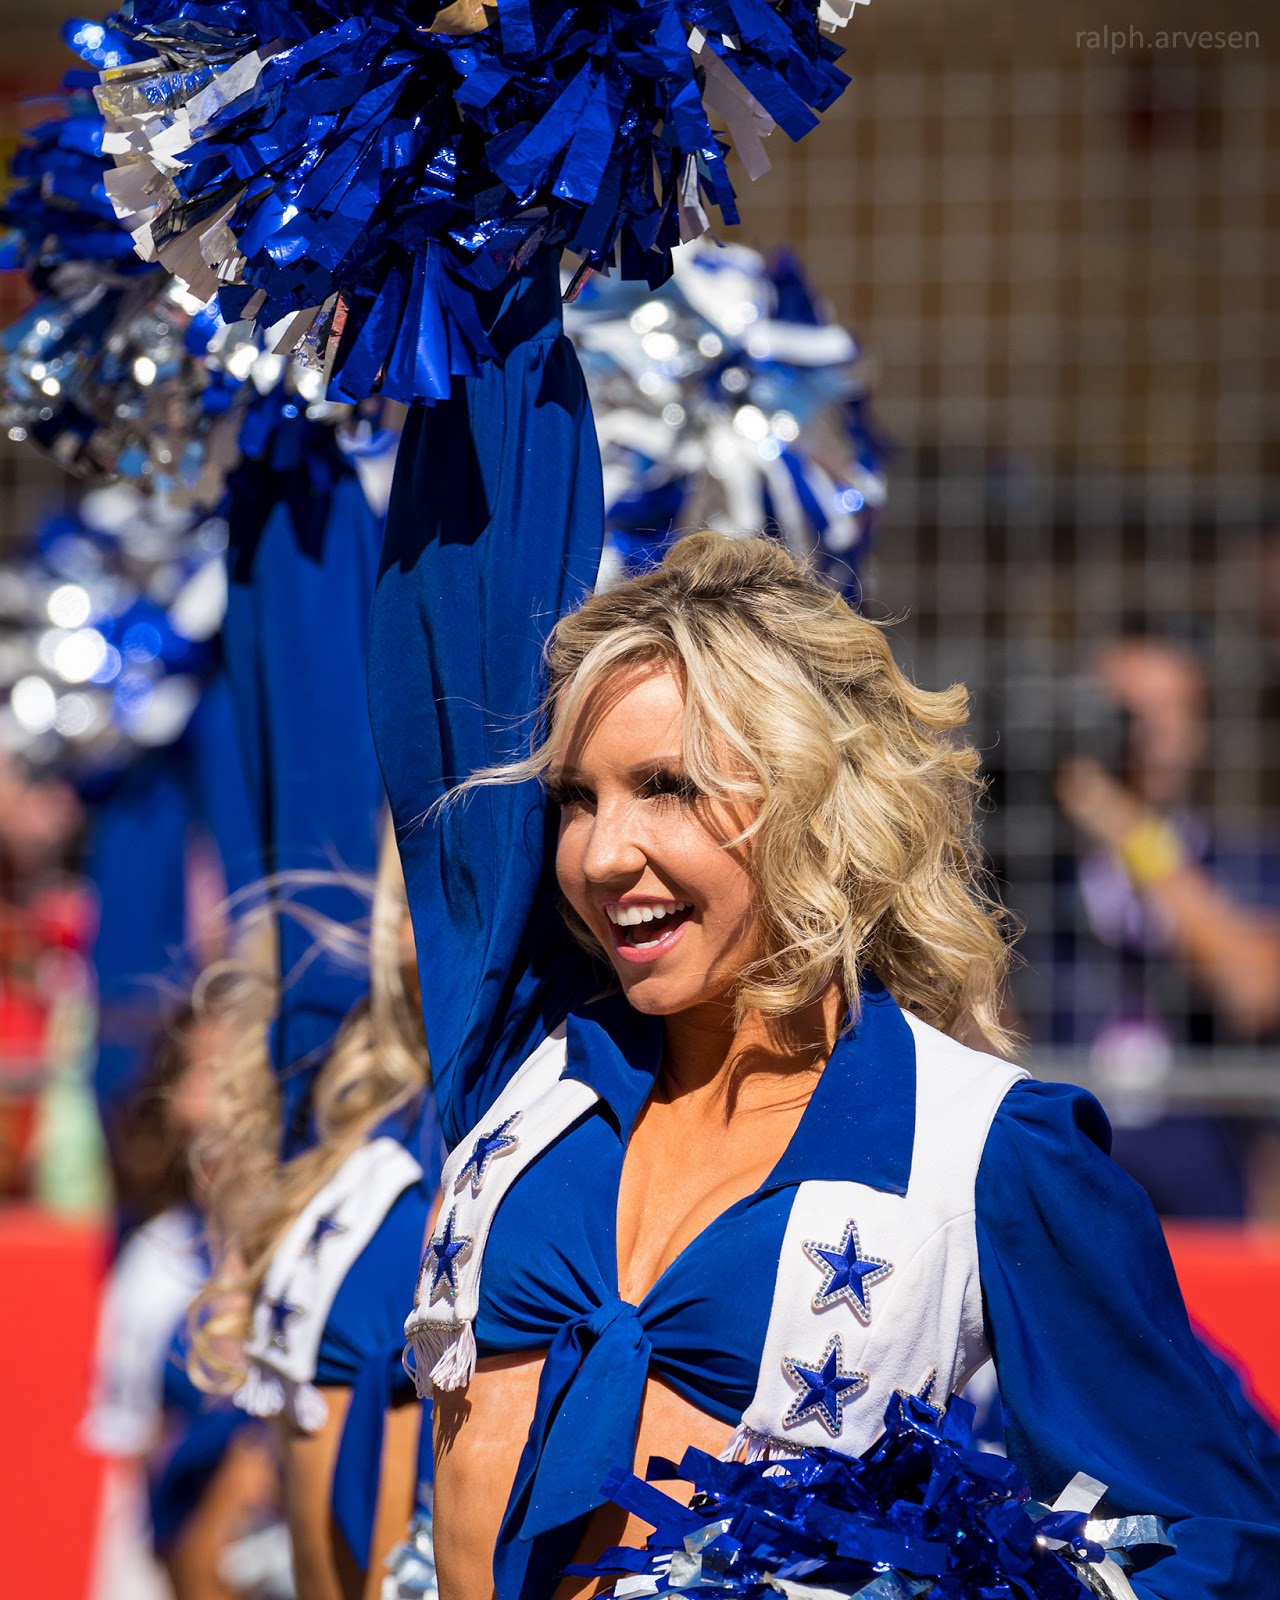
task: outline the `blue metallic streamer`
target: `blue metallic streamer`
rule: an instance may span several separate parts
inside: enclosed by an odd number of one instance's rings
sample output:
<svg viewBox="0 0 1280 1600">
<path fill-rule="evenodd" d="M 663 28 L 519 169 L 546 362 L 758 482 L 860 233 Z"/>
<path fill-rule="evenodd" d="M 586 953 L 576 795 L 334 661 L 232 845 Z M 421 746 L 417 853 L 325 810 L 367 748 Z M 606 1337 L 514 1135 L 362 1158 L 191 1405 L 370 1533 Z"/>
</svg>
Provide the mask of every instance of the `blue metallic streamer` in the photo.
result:
<svg viewBox="0 0 1280 1600">
<path fill-rule="evenodd" d="M 942 1413 L 914 1395 L 895 1394 L 885 1412 L 885 1434 L 858 1459 L 821 1449 L 751 1462 L 727 1462 L 690 1449 L 678 1465 L 656 1458 L 650 1462 L 647 1483 L 622 1468 L 610 1474 L 604 1490 L 616 1504 L 654 1527 L 645 1549 L 611 1548 L 595 1562 L 569 1566 L 571 1576 L 601 1578 L 648 1575 L 658 1595 L 693 1592 L 710 1600 L 765 1600 L 783 1592 L 824 1591 L 871 1597 L 930 1595 L 937 1600 L 1079 1600 L 1089 1591 L 1082 1576 L 1108 1553 L 1086 1536 L 1084 1513 L 1054 1513 L 1036 1502 L 1012 1463 L 969 1448 L 973 1407 L 958 1398 Z M 696 1492 L 688 1508 L 652 1486 L 665 1478 L 693 1483 Z M 1125 1562 L 1158 1552 L 1145 1533 L 1130 1552 L 1112 1548 Z"/>
<path fill-rule="evenodd" d="M 163 266 L 141 262 L 106 193 L 103 180 L 112 163 L 103 153 L 103 120 L 79 73 L 72 73 L 65 94 L 41 103 L 55 112 L 26 131 L 10 163 L 12 187 L 0 214 L 0 270 L 22 270 L 38 299 L 0 334 L 0 424 L 14 441 L 28 440 L 86 478 L 123 477 L 168 499 L 206 508 L 216 505 L 236 456 L 241 426 L 251 435 L 248 455 L 264 453 L 256 441 L 265 425 L 261 397 L 281 388 L 269 407 L 278 428 L 287 404 L 301 405 L 322 433 L 351 420 L 350 409 L 319 401 L 324 384 L 319 371 L 287 366 L 247 324 L 228 325 L 213 306 L 201 307 Z M 67 37 L 88 56 L 103 63 L 129 62 L 139 53 L 135 41 L 95 23 L 68 23 Z"/>
<path fill-rule="evenodd" d="M 858 602 L 885 495 L 884 445 L 870 424 L 866 373 L 855 340 L 829 321 L 790 255 L 770 261 L 750 250 L 690 244 L 677 253 L 675 279 L 652 294 L 601 276 L 591 278 L 565 312 L 566 330 L 577 346 L 600 430 L 606 492 L 606 575 L 634 574 L 656 563 L 680 534 L 708 524 L 731 533 L 769 530 Z"/>
<path fill-rule="evenodd" d="M 680 209 L 693 190 L 730 223 L 738 218 L 723 134 L 714 129 L 703 104 L 709 70 L 734 83 L 743 117 L 768 115 L 793 139 L 807 133 L 848 82 L 833 62 L 840 49 L 819 30 L 817 0 L 504 0 L 490 24 L 468 33 L 432 31 L 439 5 L 392 0 L 361 8 L 329 0 L 289 8 L 272 3 L 193 4 L 172 0 L 131 0 L 110 23 L 150 60 L 105 72 L 99 102 L 132 143 L 119 162 L 152 167 L 141 212 L 163 260 L 198 277 L 201 270 L 183 241 L 201 229 L 201 252 L 222 276 L 224 317 L 239 316 L 251 298 L 260 327 L 309 311 L 329 320 L 338 299 L 344 328 L 318 352 L 341 395 L 356 399 L 375 388 L 406 403 L 442 398 L 452 376 L 471 371 L 477 352 L 450 288 L 492 289 L 540 248 L 570 247 L 591 267 L 658 284 L 670 273 L 670 251 L 693 222 Z M 187 85 L 208 85 L 180 150 L 182 166 L 148 152 L 153 139 L 173 140 Z M 255 50 L 265 63 L 220 104 L 210 102 L 224 74 L 252 63 Z M 207 237 L 209 218 L 226 213 L 220 239 Z"/>
</svg>

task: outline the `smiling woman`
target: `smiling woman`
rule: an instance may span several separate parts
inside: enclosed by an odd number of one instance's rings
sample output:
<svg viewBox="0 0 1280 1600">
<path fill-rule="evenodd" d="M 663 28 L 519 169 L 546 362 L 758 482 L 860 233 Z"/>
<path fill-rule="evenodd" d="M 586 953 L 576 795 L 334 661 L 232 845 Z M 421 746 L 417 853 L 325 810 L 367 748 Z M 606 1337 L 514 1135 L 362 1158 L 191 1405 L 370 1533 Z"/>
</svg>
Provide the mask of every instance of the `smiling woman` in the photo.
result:
<svg viewBox="0 0 1280 1600">
<path fill-rule="evenodd" d="M 920 691 L 897 668 L 882 634 L 768 540 L 689 536 L 650 575 L 584 601 L 600 558 L 600 478 L 581 381 L 560 331 L 555 281 L 544 263 L 495 309 L 490 333 L 507 354 L 406 424 L 375 605 L 370 672 L 373 719 L 405 868 L 441 1125 L 452 1149 L 407 1331 L 419 1386 L 435 1398 L 435 1545 L 441 1600 L 565 1600 L 605 1570 L 635 1573 L 644 1533 L 645 1489 L 610 1504 L 620 1476 L 691 1448 L 749 1463 L 825 1449 L 854 1459 L 878 1444 L 893 1406 L 941 1407 L 994 1356 L 1011 1452 L 1037 1498 L 1051 1503 L 1079 1471 L 1108 1486 L 1100 1515 L 1168 1518 L 1173 1536 L 1132 1579 L 1140 1600 L 1228 1600 L 1280 1570 L 1280 1509 L 1192 1336 L 1151 1207 L 1105 1154 L 1109 1133 L 1097 1103 L 957 1041 L 1002 1041 L 996 1012 L 1006 949 L 971 846 L 976 756 L 957 739 L 965 691 Z M 1005 1567 L 966 1588 L 1062 1596 L 1074 1580 L 1050 1552 L 1044 1587 Z M 842 1555 L 837 1582 L 848 1591 L 871 1582 L 884 1562 Z M 925 1540 L 957 1541 L 936 1507 L 920 1509 Z"/>
<path fill-rule="evenodd" d="M 998 1007 L 1009 955 L 999 911 L 986 897 L 973 837 L 977 752 L 949 737 L 968 717 L 965 690 L 923 691 L 901 674 L 881 630 L 805 572 L 771 539 L 732 539 L 708 532 L 682 539 L 657 571 L 591 600 L 561 621 L 548 644 L 547 739 L 525 761 L 476 773 L 459 789 L 543 777 L 561 815 L 556 867 L 573 930 L 592 954 L 609 954 L 631 1004 L 657 1015 L 728 996 L 737 1024 L 754 1011 L 779 1018 L 812 1001 L 834 980 L 856 1008 L 859 972 L 869 965 L 903 1002 L 936 1027 L 1005 1045 Z M 652 928 L 679 904 L 672 932 Z"/>
</svg>

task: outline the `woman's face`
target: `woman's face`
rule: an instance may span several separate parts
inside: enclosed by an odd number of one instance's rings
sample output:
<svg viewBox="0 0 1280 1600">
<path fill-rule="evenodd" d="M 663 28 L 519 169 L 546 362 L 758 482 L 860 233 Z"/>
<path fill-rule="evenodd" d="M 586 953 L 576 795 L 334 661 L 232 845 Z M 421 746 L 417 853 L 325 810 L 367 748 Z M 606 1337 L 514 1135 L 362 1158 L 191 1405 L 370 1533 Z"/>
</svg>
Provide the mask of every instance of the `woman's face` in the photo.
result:
<svg viewBox="0 0 1280 1600">
<path fill-rule="evenodd" d="M 605 685 L 582 712 L 564 744 L 563 763 L 550 774 L 550 788 L 561 809 L 556 875 L 567 899 L 610 956 L 629 1002 L 645 1013 L 666 1016 L 729 995 L 744 965 L 759 954 L 754 890 L 746 868 L 746 846 L 724 847 L 750 821 L 750 811 L 701 798 L 685 773 L 682 758 L 683 694 L 673 672 L 662 666 L 637 669 Z"/>
<path fill-rule="evenodd" d="M 170 1127 L 183 1142 L 190 1142 L 204 1130 L 212 1114 L 217 1081 L 233 1039 L 233 1028 L 228 1020 L 217 1017 L 203 1017 L 192 1022 L 185 1031 L 183 1046 L 185 1066 L 169 1091 L 167 1114 Z"/>
</svg>

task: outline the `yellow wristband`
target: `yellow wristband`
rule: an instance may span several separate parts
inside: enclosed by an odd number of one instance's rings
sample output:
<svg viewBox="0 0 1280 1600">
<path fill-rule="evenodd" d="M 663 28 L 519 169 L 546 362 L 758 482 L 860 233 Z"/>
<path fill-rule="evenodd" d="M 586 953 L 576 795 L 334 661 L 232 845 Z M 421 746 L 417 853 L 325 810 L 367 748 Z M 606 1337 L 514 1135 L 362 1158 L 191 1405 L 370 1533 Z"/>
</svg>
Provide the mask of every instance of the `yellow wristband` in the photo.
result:
<svg viewBox="0 0 1280 1600">
<path fill-rule="evenodd" d="M 1172 876 L 1185 862 L 1185 851 L 1175 828 L 1164 819 L 1153 815 L 1140 823 L 1127 834 L 1119 846 L 1120 861 L 1135 887 L 1141 889 L 1156 885 Z"/>
</svg>

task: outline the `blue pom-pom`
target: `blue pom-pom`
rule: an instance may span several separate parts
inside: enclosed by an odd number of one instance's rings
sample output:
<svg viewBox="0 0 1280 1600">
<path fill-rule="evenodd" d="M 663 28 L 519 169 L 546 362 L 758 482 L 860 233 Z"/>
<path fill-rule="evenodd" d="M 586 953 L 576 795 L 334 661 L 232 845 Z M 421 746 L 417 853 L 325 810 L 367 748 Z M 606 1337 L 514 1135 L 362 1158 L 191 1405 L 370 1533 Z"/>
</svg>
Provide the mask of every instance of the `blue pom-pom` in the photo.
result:
<svg viewBox="0 0 1280 1600">
<path fill-rule="evenodd" d="M 704 525 L 732 534 L 769 531 L 857 603 L 885 486 L 879 445 L 865 422 L 869 401 L 865 372 L 855 340 L 827 316 L 792 260 L 776 268 L 752 250 L 692 244 L 676 252 L 674 281 L 652 294 L 607 277 L 591 277 L 565 310 L 566 330 L 578 349 L 600 434 L 606 493 L 605 581 L 646 570 L 685 532 Z"/>
<path fill-rule="evenodd" d="M 324 387 L 319 371 L 289 369 L 248 326 L 230 327 L 212 306 L 202 308 L 164 266 L 139 261 L 131 237 L 107 197 L 104 178 L 114 167 L 104 151 L 104 123 L 92 96 L 73 77 L 67 94 L 48 103 L 55 112 L 27 131 L 11 162 L 12 188 L 0 214 L 0 270 L 23 270 L 38 299 L 0 335 L 0 424 L 13 440 L 31 440 L 65 467 L 89 477 L 117 476 L 185 502 L 207 507 L 218 503 L 242 426 L 248 433 L 251 454 L 275 459 L 278 433 L 292 436 L 284 408 L 298 400 L 314 411 L 308 426 L 321 473 L 337 447 L 322 436 L 349 415 L 340 406 L 317 405 Z M 138 52 L 133 41 L 94 23 L 72 23 L 67 38 L 97 62 L 127 64 Z"/>
<path fill-rule="evenodd" d="M 179 739 L 217 660 L 217 636 L 225 603 L 225 525 L 219 519 L 186 513 L 124 484 L 90 491 L 75 510 L 50 517 L 10 554 L 9 568 L 13 598 L 3 629 L 10 646 L 31 668 L 6 686 L 2 697 L 10 746 L 32 769 L 56 772 L 88 792 L 108 783 L 145 754 Z"/>
<path fill-rule="evenodd" d="M 885 1413 L 885 1434 L 858 1459 L 819 1448 L 748 1462 L 726 1461 L 689 1449 L 678 1466 L 655 1459 L 644 1483 L 628 1472 L 614 1473 L 602 1493 L 655 1528 L 643 1553 L 623 1547 L 606 1551 L 597 1562 L 568 1567 L 572 1576 L 600 1578 L 646 1575 L 659 1595 L 689 1592 L 715 1600 L 775 1600 L 778 1594 L 832 1591 L 898 1600 L 927 1595 L 943 1600 L 1079 1600 L 1089 1591 L 1079 1574 L 1107 1556 L 1101 1545 L 1084 1537 L 1084 1515 L 1052 1512 L 1037 1503 L 1011 1462 L 968 1448 L 972 1408 L 959 1399 L 943 1414 L 916 1396 L 895 1395 Z M 652 1486 L 673 1476 L 692 1484 L 696 1492 L 688 1508 Z"/>
<path fill-rule="evenodd" d="M 793 139 L 807 133 L 848 82 L 833 62 L 839 51 L 819 25 L 845 19 L 825 0 L 504 0 L 491 24 L 476 0 L 421 7 L 394 0 L 357 12 L 325 0 L 294 9 L 271 3 L 183 4 L 176 0 L 132 0 L 113 23 L 152 58 L 105 74 L 100 96 L 119 168 L 107 188 L 141 245 L 204 296 L 237 284 L 236 306 L 267 326 L 294 319 L 288 337 L 318 344 L 339 396 L 352 399 L 376 389 L 405 402 L 437 400 L 488 352 L 464 296 L 497 287 L 540 249 L 568 247 L 594 267 L 658 285 L 669 275 L 671 248 L 705 230 L 711 209 L 738 220 L 725 156 L 732 145 L 753 177 L 767 166 L 760 136 L 778 125 Z"/>
</svg>

